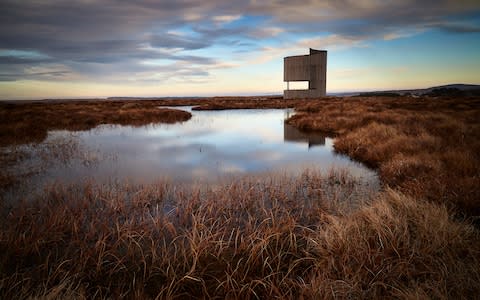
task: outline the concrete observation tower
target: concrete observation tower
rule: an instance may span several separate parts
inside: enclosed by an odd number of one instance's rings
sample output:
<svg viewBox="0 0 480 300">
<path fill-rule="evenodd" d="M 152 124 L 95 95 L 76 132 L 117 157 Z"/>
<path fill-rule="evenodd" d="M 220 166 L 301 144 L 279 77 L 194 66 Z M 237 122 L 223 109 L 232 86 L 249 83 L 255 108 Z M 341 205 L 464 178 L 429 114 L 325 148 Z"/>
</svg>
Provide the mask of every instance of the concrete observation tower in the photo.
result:
<svg viewBox="0 0 480 300">
<path fill-rule="evenodd" d="M 284 81 L 287 82 L 287 90 L 284 90 L 284 99 L 316 98 L 326 96 L 326 79 L 327 57 L 327 50 L 317 50 L 310 48 L 310 52 L 308 55 L 290 56 L 284 58 Z M 308 90 L 289 90 L 289 81 L 308 81 Z"/>
</svg>

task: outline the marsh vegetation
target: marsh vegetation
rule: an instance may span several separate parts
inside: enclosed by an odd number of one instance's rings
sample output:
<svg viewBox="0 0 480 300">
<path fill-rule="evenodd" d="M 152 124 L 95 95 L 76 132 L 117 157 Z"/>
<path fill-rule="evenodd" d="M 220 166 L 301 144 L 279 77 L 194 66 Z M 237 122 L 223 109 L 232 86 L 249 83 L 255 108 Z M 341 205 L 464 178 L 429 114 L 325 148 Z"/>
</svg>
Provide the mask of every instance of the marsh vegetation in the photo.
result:
<svg viewBox="0 0 480 300">
<path fill-rule="evenodd" d="M 183 111 L 170 109 L 151 109 L 156 105 L 149 102 L 142 103 L 131 101 L 95 101 L 77 101 L 55 102 L 0 103 L 0 145 L 22 144 L 43 141 L 47 136 L 48 130 L 59 130 L 64 129 L 73 131 L 86 130 L 93 128 L 101 124 L 126 124 L 134 126 L 140 126 L 155 123 L 173 123 L 190 119 L 191 114 Z"/>
<path fill-rule="evenodd" d="M 335 149 L 378 170 L 381 180 L 387 185 L 398 189 L 416 198 L 425 199 L 445 205 L 468 216 L 480 216 L 480 210 L 480 130 L 480 100 L 476 98 L 419 98 L 405 97 L 387 98 L 360 98 L 319 100 L 312 103 L 304 104 L 295 108 L 300 112 L 287 121 L 299 128 L 311 130 L 320 130 L 335 136 Z"/>
<path fill-rule="evenodd" d="M 200 105 L 205 109 L 294 107 L 297 113 L 286 121 L 299 129 L 319 131 L 335 137 L 335 149 L 377 170 L 383 186 L 380 191 L 364 184 L 346 170 L 335 169 L 325 172 L 306 170 L 295 176 L 272 174 L 268 176 L 249 175 L 208 185 L 177 184 L 165 179 L 143 185 L 121 180 L 101 183 L 84 180 L 74 184 L 50 184 L 38 193 L 20 196 L 16 202 L 2 201 L 0 228 L 0 296 L 4 298 L 120 298 L 289 298 L 293 299 L 354 298 L 473 298 L 480 294 L 480 236 L 475 221 L 479 214 L 480 158 L 480 100 L 473 98 L 356 97 L 283 102 L 275 98 L 256 99 L 236 98 L 177 100 L 176 105 Z M 17 112 L 6 118 L 2 126 L 2 144 L 9 149 L 20 143 L 37 141 L 21 130 L 17 129 L 15 139 L 9 139 L 10 128 L 20 128 L 22 112 Z M 159 105 L 172 105 L 172 101 L 153 101 L 111 104 L 120 108 L 128 104 L 140 113 L 131 121 L 142 120 L 141 114 Z M 12 171 L 25 158 L 20 150 L 2 157 L 2 165 L 8 163 Z M 41 130 L 62 129 L 76 130 L 52 118 Z M 2 106 L 4 116 L 15 108 Z M 114 117 L 106 117 L 99 123 L 108 122 Z M 3 175 L 18 178 L 13 172 Z"/>
</svg>

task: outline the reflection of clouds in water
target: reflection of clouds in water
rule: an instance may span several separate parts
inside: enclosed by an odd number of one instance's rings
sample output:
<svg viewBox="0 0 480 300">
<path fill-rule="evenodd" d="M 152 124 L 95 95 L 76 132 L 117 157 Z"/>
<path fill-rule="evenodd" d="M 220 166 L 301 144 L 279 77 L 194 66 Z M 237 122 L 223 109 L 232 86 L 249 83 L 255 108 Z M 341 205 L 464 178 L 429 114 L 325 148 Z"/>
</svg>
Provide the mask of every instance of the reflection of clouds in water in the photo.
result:
<svg viewBox="0 0 480 300">
<path fill-rule="evenodd" d="M 224 111 L 194 111 L 192 119 L 185 123 L 183 128 L 185 134 L 201 132 L 199 128 L 207 128 L 211 130 L 210 133 L 214 135 L 218 142 L 225 141 L 233 136 L 240 138 L 252 138 L 252 131 L 255 131 L 254 138 L 269 142 L 281 142 L 281 133 L 277 130 L 279 125 L 283 126 L 283 110 L 226 110 Z"/>
<path fill-rule="evenodd" d="M 244 114 L 239 114 L 226 119 L 218 119 L 217 123 L 219 127 L 225 128 L 233 134 L 237 134 L 244 137 L 251 137 L 254 132 L 255 138 L 256 138 L 264 142 L 283 142 L 283 137 L 281 131 L 278 130 L 279 127 L 283 127 L 283 111 L 279 110 L 262 110 L 259 112 L 251 112 L 251 115 L 247 119 Z"/>
<path fill-rule="evenodd" d="M 246 170 L 241 166 L 230 163 L 228 164 L 221 164 L 219 168 L 219 172 L 220 171 L 223 173 L 233 174 L 236 173 L 244 173 Z"/>
<path fill-rule="evenodd" d="M 285 153 L 281 153 L 276 151 L 257 151 L 255 152 L 250 153 L 247 155 L 247 159 L 260 160 L 260 161 L 273 162 L 273 163 L 281 161 L 285 159 Z"/>
<path fill-rule="evenodd" d="M 298 173 L 306 168 L 328 170 L 333 165 L 350 169 L 353 174 L 370 176 L 374 173 L 342 156 L 333 154 L 333 141 L 327 137 L 322 145 L 322 136 L 311 138 L 304 134 L 284 127 L 284 110 L 237 110 L 235 111 L 193 112 L 194 116 L 191 120 L 181 124 L 153 125 L 139 127 L 102 125 L 92 130 L 78 133 L 78 137 L 86 144 L 105 153 L 116 153 L 118 159 L 114 161 L 100 161 L 94 172 L 75 166 L 69 170 L 52 170 L 51 175 L 56 178 L 93 176 L 100 180 L 114 177 L 127 178 L 145 182 L 152 181 L 159 177 L 167 177 L 184 182 L 205 181 L 215 181 L 227 175 L 253 173 L 277 170 Z M 288 143 L 283 139 L 295 140 Z"/>
</svg>

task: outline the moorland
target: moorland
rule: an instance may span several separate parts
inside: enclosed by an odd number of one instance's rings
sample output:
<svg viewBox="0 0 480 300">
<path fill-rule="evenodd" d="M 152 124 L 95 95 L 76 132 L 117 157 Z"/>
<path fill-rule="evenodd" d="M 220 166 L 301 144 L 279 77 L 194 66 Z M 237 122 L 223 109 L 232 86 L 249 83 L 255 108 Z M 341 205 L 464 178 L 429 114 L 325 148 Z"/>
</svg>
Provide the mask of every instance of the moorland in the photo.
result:
<svg viewBox="0 0 480 300">
<path fill-rule="evenodd" d="M 101 124 L 141 125 L 187 121 L 192 114 L 171 107 L 193 104 L 195 110 L 274 108 L 293 107 L 297 113 L 285 121 L 301 130 L 322 132 L 335 138 L 334 149 L 376 170 L 383 186 L 354 209 L 345 209 L 341 204 L 350 198 L 357 183 L 348 173 L 334 170 L 323 174 L 310 170 L 297 177 L 243 178 L 212 187 L 184 187 L 161 181 L 150 185 L 119 184 L 107 186 L 91 182 L 50 186 L 28 201 L 6 202 L 2 195 L 0 232 L 0 298 L 191 298 L 290 298 L 294 299 L 367 298 L 474 298 L 480 294 L 480 98 L 473 96 L 408 96 L 331 97 L 309 100 L 284 100 L 278 97 L 224 97 L 169 100 L 104 100 L 53 102 L 1 103 L 0 108 L 0 139 L 2 164 L 15 168 L 23 156 L 12 151 L 17 145 L 42 142 L 50 130 L 86 130 Z M 1 192 L 15 190 L 22 180 L 17 173 L 0 172 Z"/>
</svg>

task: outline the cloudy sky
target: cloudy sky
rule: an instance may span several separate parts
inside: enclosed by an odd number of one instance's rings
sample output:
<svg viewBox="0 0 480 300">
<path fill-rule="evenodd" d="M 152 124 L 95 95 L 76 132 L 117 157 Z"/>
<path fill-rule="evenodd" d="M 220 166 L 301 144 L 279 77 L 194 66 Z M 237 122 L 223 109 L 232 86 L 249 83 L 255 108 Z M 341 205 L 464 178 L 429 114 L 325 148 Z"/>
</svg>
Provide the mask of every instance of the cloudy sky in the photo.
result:
<svg viewBox="0 0 480 300">
<path fill-rule="evenodd" d="M 450 83 L 469 83 L 480 84 L 480 1 L 414 0 L 341 0 L 334 1 L 260 0 L 231 1 L 217 0 L 141 0 L 137 1 L 115 0 L 0 0 L 0 99 L 57 98 L 121 96 L 178 96 L 280 94 L 287 84 L 283 82 L 283 56 L 307 54 L 309 47 L 328 50 L 328 69 L 327 92 L 333 92 L 424 87 Z"/>
</svg>

